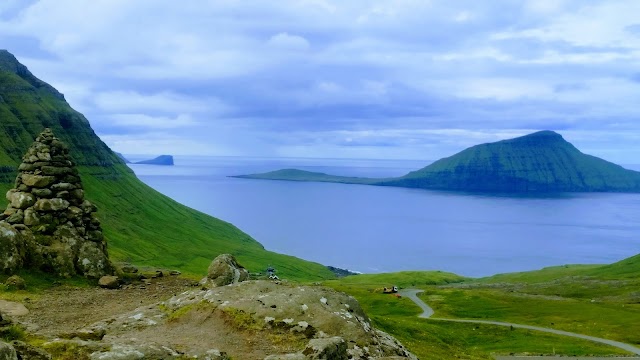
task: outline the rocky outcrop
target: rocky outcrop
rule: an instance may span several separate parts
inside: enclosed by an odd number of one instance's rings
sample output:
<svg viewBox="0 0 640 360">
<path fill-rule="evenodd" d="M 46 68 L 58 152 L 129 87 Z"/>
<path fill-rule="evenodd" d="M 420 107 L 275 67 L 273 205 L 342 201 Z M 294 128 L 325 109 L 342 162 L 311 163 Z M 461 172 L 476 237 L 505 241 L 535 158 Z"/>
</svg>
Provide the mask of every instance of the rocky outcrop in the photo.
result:
<svg viewBox="0 0 640 360">
<path fill-rule="evenodd" d="M 17 355 L 14 348 L 10 344 L 0 341 L 0 360 L 18 360 Z"/>
<path fill-rule="evenodd" d="M 215 287 L 233 284 L 247 280 L 249 276 L 248 271 L 241 265 L 237 261 L 231 254 L 223 254 L 218 256 L 213 260 L 208 269 L 208 276 L 201 281 L 202 286 Z"/>
<path fill-rule="evenodd" d="M 110 350 L 97 351 L 90 355 L 92 359 L 116 359 L 121 354 L 135 351 L 139 358 L 153 358 L 174 359 L 199 357 L 207 358 L 204 354 L 213 349 L 219 349 L 220 353 L 235 359 L 301 360 L 306 359 L 356 360 L 403 359 L 418 360 L 406 348 L 390 335 L 375 329 L 355 298 L 322 286 L 292 286 L 269 281 L 247 281 L 239 283 L 205 290 L 190 290 L 177 295 L 166 301 L 150 306 L 141 307 L 133 311 L 101 321 L 81 330 L 76 333 L 98 333 L 105 336 L 92 344 L 101 344 Z M 161 358 L 153 347 L 159 343 L 166 352 Z M 129 342 L 132 338 L 136 339 L 135 345 Z M 227 359 L 223 356 L 211 359 Z"/>
<path fill-rule="evenodd" d="M 340 337 L 330 337 L 332 338 L 318 339 L 312 339 L 302 353 L 304 355 L 309 359 L 344 360 L 348 360 L 346 341 Z"/>
<path fill-rule="evenodd" d="M 19 360 L 51 360 L 52 356 L 45 351 L 39 348 L 21 341 L 12 341 L 11 344 L 15 350 Z"/>
<path fill-rule="evenodd" d="M 19 167 L 15 187 L 7 192 L 6 197 L 10 204 L 0 216 L 0 271 L 12 273 L 21 268 L 33 268 L 63 276 L 82 275 L 94 279 L 113 272 L 112 266 L 108 259 L 107 249 L 99 221 L 94 214 L 97 210 L 93 204 L 84 198 L 83 186 L 77 170 L 70 158 L 67 146 L 54 136 L 50 129 L 45 129 L 36 139 L 23 158 L 23 162 Z"/>
</svg>

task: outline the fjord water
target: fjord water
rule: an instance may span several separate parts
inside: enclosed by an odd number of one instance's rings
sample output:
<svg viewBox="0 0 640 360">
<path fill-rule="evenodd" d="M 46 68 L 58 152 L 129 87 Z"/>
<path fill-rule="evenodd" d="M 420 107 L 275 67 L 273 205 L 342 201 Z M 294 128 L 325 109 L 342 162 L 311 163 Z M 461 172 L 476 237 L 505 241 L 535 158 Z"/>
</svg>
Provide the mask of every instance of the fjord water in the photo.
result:
<svg viewBox="0 0 640 360">
<path fill-rule="evenodd" d="M 263 172 L 286 168 L 294 168 L 340 175 L 374 177 L 398 176 L 427 165 L 424 161 L 310 159 L 277 159 L 222 157 L 177 157 L 174 166 L 130 165 L 140 179 L 157 190 L 188 206 L 232 223 L 262 243 L 267 249 L 346 269 L 364 272 L 385 272 L 407 270 L 444 270 L 468 276 L 484 276 L 497 273 L 538 269 L 547 266 L 578 263 L 610 263 L 640 253 L 640 194 L 603 193 L 559 194 L 540 196 L 516 196 L 465 194 L 400 188 L 324 183 L 273 181 L 231 178 L 227 176 Z"/>
</svg>

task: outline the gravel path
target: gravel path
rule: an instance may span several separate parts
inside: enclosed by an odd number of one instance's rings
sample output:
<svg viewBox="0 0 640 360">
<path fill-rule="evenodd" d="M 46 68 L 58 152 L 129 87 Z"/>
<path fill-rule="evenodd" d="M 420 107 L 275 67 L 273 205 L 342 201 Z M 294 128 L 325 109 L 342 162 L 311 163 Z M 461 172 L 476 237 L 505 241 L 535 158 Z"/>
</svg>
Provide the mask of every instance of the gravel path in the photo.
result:
<svg viewBox="0 0 640 360">
<path fill-rule="evenodd" d="M 419 306 L 424 312 L 418 316 L 422 318 L 430 318 L 433 320 L 454 322 L 463 323 L 472 323 L 493 325 L 502 326 L 532 330 L 550 333 L 588 340 L 616 347 L 630 352 L 637 355 L 640 355 L 640 348 L 624 343 L 616 341 L 575 333 L 565 331 L 542 327 L 503 322 L 483 320 L 452 319 L 438 318 L 432 318 L 434 312 L 432 308 L 427 305 L 424 301 L 417 296 L 418 293 L 423 292 L 422 290 L 412 289 L 406 289 L 399 292 L 402 296 L 406 296 Z"/>
</svg>

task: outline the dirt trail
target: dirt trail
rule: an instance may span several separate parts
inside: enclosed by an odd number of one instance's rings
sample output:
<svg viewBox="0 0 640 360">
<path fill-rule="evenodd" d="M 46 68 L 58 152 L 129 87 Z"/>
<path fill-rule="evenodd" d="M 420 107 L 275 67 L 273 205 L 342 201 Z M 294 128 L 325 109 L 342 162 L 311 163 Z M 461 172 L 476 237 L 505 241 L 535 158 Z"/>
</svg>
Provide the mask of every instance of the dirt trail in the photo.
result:
<svg viewBox="0 0 640 360">
<path fill-rule="evenodd" d="M 36 299 L 24 303 L 29 310 L 29 314 L 15 318 L 28 325 L 29 330 L 47 336 L 56 336 L 62 333 L 67 333 L 89 325 L 97 321 L 131 311 L 141 306 L 148 305 L 164 300 L 176 294 L 192 288 L 194 281 L 180 277 L 168 276 L 150 280 L 149 284 L 140 283 L 115 290 L 97 288 L 79 288 L 67 286 L 55 287 L 46 291 Z"/>
<path fill-rule="evenodd" d="M 427 305 L 424 301 L 417 296 L 423 290 L 413 289 L 400 290 L 400 294 L 409 298 L 421 308 L 424 312 L 418 316 L 424 318 L 429 318 L 433 320 L 454 322 L 463 323 L 475 323 L 526 329 L 531 330 L 544 332 L 588 340 L 616 347 L 623 350 L 627 351 L 640 356 L 640 348 L 624 343 L 612 340 L 606 339 L 580 334 L 549 328 L 504 322 L 480 320 L 458 319 L 432 318 L 434 312 L 432 308 Z"/>
</svg>

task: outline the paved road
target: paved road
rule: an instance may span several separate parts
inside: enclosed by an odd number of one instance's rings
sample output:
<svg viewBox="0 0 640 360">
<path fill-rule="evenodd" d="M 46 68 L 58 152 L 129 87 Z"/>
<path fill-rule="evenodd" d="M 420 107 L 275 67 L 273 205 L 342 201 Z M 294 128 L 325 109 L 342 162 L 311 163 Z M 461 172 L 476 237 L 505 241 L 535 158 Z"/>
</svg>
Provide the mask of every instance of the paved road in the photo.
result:
<svg viewBox="0 0 640 360">
<path fill-rule="evenodd" d="M 588 340 L 616 347 L 630 352 L 637 355 L 640 355 L 640 348 L 638 348 L 628 344 L 616 341 L 585 335 L 549 328 L 534 326 L 503 322 L 480 320 L 432 318 L 434 310 L 418 297 L 417 294 L 424 291 L 415 289 L 406 289 L 399 292 L 402 296 L 406 296 L 418 305 L 424 312 L 418 316 L 422 318 L 430 318 L 433 320 L 454 322 L 463 323 L 469 323 L 484 324 L 502 326 L 532 330 L 550 333 L 577 338 Z"/>
</svg>

